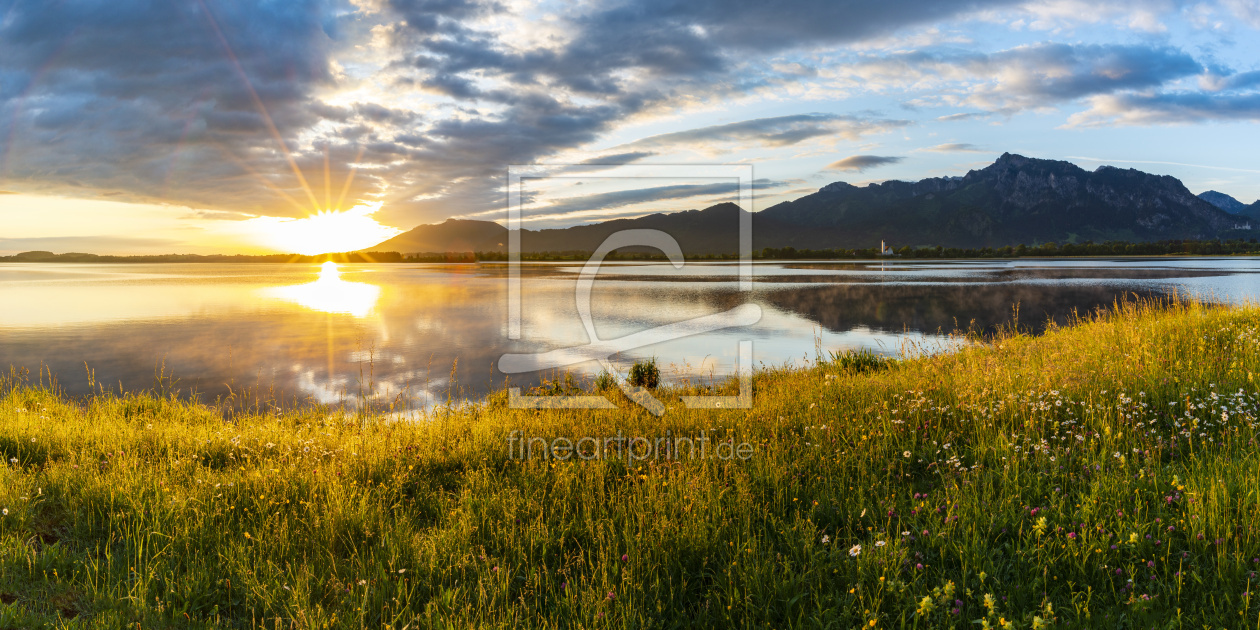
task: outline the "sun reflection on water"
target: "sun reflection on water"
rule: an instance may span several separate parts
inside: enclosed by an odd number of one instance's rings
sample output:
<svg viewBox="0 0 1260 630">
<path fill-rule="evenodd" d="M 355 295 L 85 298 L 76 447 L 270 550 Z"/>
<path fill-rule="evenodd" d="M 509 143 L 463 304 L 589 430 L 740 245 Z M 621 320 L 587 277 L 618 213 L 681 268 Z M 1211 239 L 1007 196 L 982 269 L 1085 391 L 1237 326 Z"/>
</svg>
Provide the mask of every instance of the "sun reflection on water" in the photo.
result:
<svg viewBox="0 0 1260 630">
<path fill-rule="evenodd" d="M 337 262 L 327 261 L 321 265 L 318 280 L 309 283 L 269 288 L 262 291 L 265 296 L 292 302 L 313 310 L 329 313 L 347 314 L 357 317 L 365 317 L 372 312 L 381 294 L 381 287 L 371 284 L 342 280 Z"/>
</svg>

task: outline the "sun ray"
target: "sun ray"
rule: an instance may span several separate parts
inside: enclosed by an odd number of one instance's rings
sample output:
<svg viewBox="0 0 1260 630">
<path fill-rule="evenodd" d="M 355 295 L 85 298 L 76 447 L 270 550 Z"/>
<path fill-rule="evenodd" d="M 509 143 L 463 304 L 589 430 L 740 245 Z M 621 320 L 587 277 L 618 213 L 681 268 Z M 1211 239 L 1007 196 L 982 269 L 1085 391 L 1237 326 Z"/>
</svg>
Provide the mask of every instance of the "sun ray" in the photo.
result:
<svg viewBox="0 0 1260 630">
<path fill-rule="evenodd" d="M 260 181 L 263 185 L 280 196 L 292 205 L 299 211 L 308 214 L 310 213 L 310 209 L 304 206 L 289 194 L 274 184 L 261 174 L 254 169 L 246 162 L 230 152 L 227 148 L 218 143 L 214 143 L 217 148 L 225 155 L 237 165 Z"/>
<path fill-rule="evenodd" d="M 366 147 L 360 147 L 355 159 L 351 164 L 351 167 L 335 207 L 341 208 L 348 193 L 358 168 L 358 164 L 364 154 Z"/>
<path fill-rule="evenodd" d="M 262 117 L 269 132 L 279 145 L 281 151 L 297 179 L 310 200 L 312 212 L 318 212 L 319 204 L 312 190 L 275 125 L 265 106 L 258 95 L 229 43 L 209 9 L 203 0 L 198 0 L 206 18 L 223 47 L 233 66 L 243 82 L 254 104 Z"/>
<path fill-rule="evenodd" d="M 324 177 L 325 209 L 334 209 L 330 207 L 331 200 L 330 150 L 330 145 L 326 143 L 324 147 Z"/>
</svg>

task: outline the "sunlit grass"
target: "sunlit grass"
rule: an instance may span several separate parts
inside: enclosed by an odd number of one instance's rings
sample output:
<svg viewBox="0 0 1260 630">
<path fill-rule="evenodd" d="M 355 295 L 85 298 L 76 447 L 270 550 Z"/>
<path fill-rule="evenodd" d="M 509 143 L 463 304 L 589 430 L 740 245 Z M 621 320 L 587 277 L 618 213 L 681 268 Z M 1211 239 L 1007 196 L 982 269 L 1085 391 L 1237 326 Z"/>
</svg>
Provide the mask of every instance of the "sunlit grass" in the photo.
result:
<svg viewBox="0 0 1260 630">
<path fill-rule="evenodd" d="M 661 420 L 621 400 L 617 411 L 506 410 L 499 395 L 484 406 L 435 411 L 427 423 L 388 423 L 312 409 L 288 415 L 239 416 L 229 423 L 213 408 L 147 394 L 73 400 L 10 379 L 0 387 L 0 508 L 0 628 L 61 624 L 86 627 L 674 627 L 1100 627 L 1255 627 L 1260 613 L 1253 591 L 1260 566 L 1260 454 L 1256 454 L 1260 309 L 1129 303 L 1095 319 L 1033 337 L 1013 333 L 945 355 L 884 363 L 837 357 L 803 369 L 758 372 L 753 410 L 687 411 L 672 390 L 657 390 L 670 408 Z M 751 458 L 627 462 L 613 457 L 584 461 L 512 460 L 507 439 L 513 430 L 535 437 L 699 435 L 753 445 Z"/>
</svg>

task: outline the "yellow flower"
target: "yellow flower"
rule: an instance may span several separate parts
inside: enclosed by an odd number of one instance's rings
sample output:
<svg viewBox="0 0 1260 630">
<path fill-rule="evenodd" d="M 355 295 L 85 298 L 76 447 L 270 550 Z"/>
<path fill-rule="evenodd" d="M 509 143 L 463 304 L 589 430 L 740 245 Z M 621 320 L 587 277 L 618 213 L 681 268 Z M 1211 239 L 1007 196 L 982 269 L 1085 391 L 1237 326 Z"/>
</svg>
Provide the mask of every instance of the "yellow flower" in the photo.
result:
<svg viewBox="0 0 1260 630">
<path fill-rule="evenodd" d="M 919 602 L 917 611 L 920 616 L 928 616 L 935 608 L 935 604 L 930 596 L 926 596 Z"/>
</svg>

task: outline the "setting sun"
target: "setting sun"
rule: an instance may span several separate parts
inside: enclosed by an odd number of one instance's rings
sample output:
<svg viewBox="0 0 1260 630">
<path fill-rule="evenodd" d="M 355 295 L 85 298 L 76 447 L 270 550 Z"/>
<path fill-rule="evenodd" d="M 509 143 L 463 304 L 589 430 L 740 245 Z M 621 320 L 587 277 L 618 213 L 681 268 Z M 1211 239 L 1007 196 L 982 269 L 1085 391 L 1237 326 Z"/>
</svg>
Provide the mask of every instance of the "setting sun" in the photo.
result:
<svg viewBox="0 0 1260 630">
<path fill-rule="evenodd" d="M 260 217 L 243 222 L 246 230 L 262 244 L 282 252 L 312 255 L 333 252 L 353 251 L 370 247 L 403 232 L 396 228 L 380 224 L 371 216 L 381 208 L 381 202 L 368 202 L 343 211 L 325 210 L 301 219 L 270 217 Z"/>
</svg>

